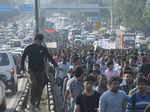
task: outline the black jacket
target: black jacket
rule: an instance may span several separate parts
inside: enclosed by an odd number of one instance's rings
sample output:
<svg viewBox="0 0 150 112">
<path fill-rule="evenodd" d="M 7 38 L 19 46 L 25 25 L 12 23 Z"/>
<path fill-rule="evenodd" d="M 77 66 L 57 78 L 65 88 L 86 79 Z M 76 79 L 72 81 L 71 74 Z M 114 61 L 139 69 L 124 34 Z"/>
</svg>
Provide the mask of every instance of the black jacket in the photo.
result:
<svg viewBox="0 0 150 112">
<path fill-rule="evenodd" d="M 29 67 L 28 65 L 29 70 L 36 71 L 44 71 L 45 67 L 44 60 L 47 58 L 50 62 L 51 60 L 51 63 L 55 66 L 57 66 L 56 62 L 54 61 L 52 57 L 49 53 L 47 48 L 43 47 L 42 45 L 33 44 L 29 45 L 29 46 L 25 48 L 22 58 L 21 63 L 21 70 L 24 70 L 25 69 L 24 65 L 25 67 L 25 60 L 28 55 L 28 61 Z"/>
</svg>

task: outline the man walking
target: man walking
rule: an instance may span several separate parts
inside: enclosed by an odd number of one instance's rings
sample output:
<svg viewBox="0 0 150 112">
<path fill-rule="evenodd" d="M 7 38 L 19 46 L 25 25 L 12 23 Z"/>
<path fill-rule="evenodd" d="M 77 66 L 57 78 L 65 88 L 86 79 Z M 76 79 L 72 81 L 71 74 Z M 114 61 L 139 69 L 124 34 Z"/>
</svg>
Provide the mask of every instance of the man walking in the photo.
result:
<svg viewBox="0 0 150 112">
<path fill-rule="evenodd" d="M 90 76 L 85 76 L 84 78 L 84 82 L 83 86 L 84 84 L 84 89 L 82 93 L 78 96 L 77 97 L 75 106 L 74 111 L 75 112 L 97 112 L 98 110 L 98 105 L 100 96 L 101 95 L 97 93 L 99 92 L 94 91 L 92 87 L 94 86 L 95 79 L 94 77 L 89 75 Z"/>
<path fill-rule="evenodd" d="M 134 94 L 129 97 L 129 102 L 127 106 L 127 112 L 144 112 L 144 111 L 146 108 L 150 103 L 150 95 L 148 91 L 147 93 L 147 86 L 148 88 L 147 83 L 147 81 L 145 77 L 141 76 L 142 77 L 138 77 L 136 81 L 136 86 L 137 90 Z"/>
<path fill-rule="evenodd" d="M 111 76 L 113 77 L 110 77 L 110 79 L 108 83 L 109 83 L 109 90 L 103 93 L 104 94 L 100 97 L 99 106 L 99 112 L 125 112 L 126 107 L 125 103 L 126 105 L 126 101 L 128 101 L 128 97 L 126 96 L 125 92 L 121 91 L 120 89 L 119 91 L 120 86 L 120 82 L 121 82 L 120 78 L 115 76 Z"/>
<path fill-rule="evenodd" d="M 49 50 L 40 44 L 43 42 L 44 36 L 42 34 L 38 34 L 35 36 L 34 43 L 26 47 L 23 54 L 21 64 L 21 70 L 22 74 L 25 70 L 24 68 L 25 62 L 25 60 L 28 55 L 28 70 L 30 71 L 28 71 L 30 75 L 31 85 L 31 106 L 32 104 L 31 108 L 33 105 L 33 109 L 39 109 L 39 104 L 42 93 L 43 83 L 44 85 L 44 81 L 45 75 L 44 77 L 45 69 L 45 64 L 44 60 L 47 58 L 56 68 L 57 66 L 57 65 L 51 56 L 48 51 Z"/>
<path fill-rule="evenodd" d="M 73 75 L 74 73 L 74 77 L 73 77 L 69 80 L 68 81 L 66 86 L 66 90 L 64 98 L 63 108 L 64 108 L 66 103 L 67 103 L 67 99 L 69 98 L 71 104 L 70 105 L 70 112 L 73 112 L 74 111 L 74 107 L 77 96 L 81 94 L 83 90 L 82 80 L 83 78 L 83 74 L 84 72 L 82 66 L 79 66 L 75 67 L 74 71 Z"/>
</svg>

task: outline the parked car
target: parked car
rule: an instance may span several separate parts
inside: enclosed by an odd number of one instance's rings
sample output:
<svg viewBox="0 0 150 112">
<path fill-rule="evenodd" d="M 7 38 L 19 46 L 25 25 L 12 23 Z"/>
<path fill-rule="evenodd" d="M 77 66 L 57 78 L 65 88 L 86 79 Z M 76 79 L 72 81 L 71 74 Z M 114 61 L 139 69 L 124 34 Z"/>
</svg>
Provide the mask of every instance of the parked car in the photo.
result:
<svg viewBox="0 0 150 112">
<path fill-rule="evenodd" d="M 0 51 L 0 71 L 1 75 L 5 75 L 6 77 L 6 82 L 5 80 L 6 88 L 7 89 L 9 89 L 13 92 L 17 92 L 18 87 L 18 83 L 17 76 L 16 67 L 12 54 L 10 52 L 3 50 L 5 51 Z"/>
</svg>

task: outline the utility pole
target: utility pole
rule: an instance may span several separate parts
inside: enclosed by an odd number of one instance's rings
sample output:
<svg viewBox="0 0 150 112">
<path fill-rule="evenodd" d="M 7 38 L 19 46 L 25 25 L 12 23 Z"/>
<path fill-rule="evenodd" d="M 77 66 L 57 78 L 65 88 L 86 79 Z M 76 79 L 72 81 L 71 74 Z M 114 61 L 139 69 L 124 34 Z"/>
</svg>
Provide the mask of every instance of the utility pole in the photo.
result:
<svg viewBox="0 0 150 112">
<path fill-rule="evenodd" d="M 113 0 L 112 0 L 112 4 L 110 13 L 111 19 L 111 32 L 113 29 Z"/>
<path fill-rule="evenodd" d="M 81 22 L 81 13 L 79 8 L 79 14 L 80 18 L 79 22 Z M 78 0 L 78 3 L 77 4 L 80 9 L 80 5 L 81 3 L 80 2 L 82 1 Z"/>
<path fill-rule="evenodd" d="M 35 0 L 35 15 L 36 27 L 36 33 L 34 34 L 38 34 L 39 32 L 39 0 Z"/>
<path fill-rule="evenodd" d="M 113 28 L 113 11 L 112 7 L 110 12 L 111 16 L 111 31 Z"/>
</svg>

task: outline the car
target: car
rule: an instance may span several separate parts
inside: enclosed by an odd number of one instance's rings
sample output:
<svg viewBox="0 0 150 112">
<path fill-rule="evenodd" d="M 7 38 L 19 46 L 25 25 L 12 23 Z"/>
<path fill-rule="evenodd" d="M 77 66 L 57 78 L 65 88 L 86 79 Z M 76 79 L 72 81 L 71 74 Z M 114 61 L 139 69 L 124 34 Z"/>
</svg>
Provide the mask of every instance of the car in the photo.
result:
<svg viewBox="0 0 150 112">
<path fill-rule="evenodd" d="M 6 80 L 6 76 L 4 75 L 0 75 L 0 111 L 3 112 L 5 111 L 7 106 L 6 103 L 6 96 L 5 89 L 6 87 L 4 81 Z"/>
<path fill-rule="evenodd" d="M 8 51 L 5 50 L 1 50 L 0 53 L 0 71 L 1 75 L 5 75 L 6 76 L 6 80 L 5 82 L 6 88 L 7 90 L 11 90 L 11 92 L 16 93 L 18 88 L 18 81 L 16 67 L 12 54 Z"/>
<path fill-rule="evenodd" d="M 20 52 L 13 52 L 15 51 L 11 52 L 13 56 L 16 67 L 17 74 L 20 74 L 21 65 L 21 61 L 22 53 Z"/>
</svg>

